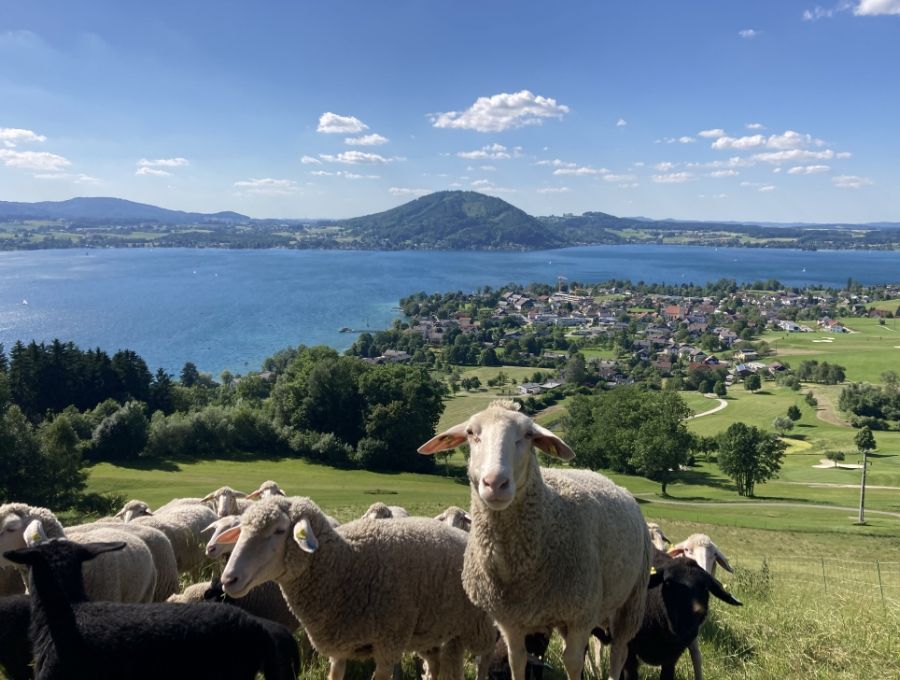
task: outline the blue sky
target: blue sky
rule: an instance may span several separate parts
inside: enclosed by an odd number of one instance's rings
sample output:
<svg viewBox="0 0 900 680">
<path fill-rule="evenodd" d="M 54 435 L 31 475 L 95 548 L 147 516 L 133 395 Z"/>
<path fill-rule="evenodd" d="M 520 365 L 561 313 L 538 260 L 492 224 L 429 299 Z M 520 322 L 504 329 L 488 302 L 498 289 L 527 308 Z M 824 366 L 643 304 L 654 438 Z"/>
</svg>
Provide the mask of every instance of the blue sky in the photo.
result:
<svg viewBox="0 0 900 680">
<path fill-rule="evenodd" d="M 662 218 L 795 221 L 900 221 L 900 0 L 804 1 L 785 0 L 581 2 L 380 0 L 312 2 L 173 2 L 0 0 L 0 200 L 59 200 L 79 195 L 114 196 L 190 211 L 236 210 L 257 217 L 344 217 L 379 211 L 436 189 L 472 189 L 499 196 L 533 214 L 595 211 Z"/>
</svg>

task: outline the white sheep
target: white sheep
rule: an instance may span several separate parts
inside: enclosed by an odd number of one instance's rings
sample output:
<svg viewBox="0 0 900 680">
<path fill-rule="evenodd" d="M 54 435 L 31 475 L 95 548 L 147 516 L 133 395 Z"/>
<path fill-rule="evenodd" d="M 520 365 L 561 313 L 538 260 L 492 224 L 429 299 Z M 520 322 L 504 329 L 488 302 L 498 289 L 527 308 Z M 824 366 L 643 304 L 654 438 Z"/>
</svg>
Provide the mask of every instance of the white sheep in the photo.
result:
<svg viewBox="0 0 900 680">
<path fill-rule="evenodd" d="M 240 536 L 221 578 L 225 593 L 238 598 L 260 583 L 274 579 L 317 650 L 331 659 L 329 680 L 342 680 L 347 659 L 374 657 L 376 664 L 374 680 L 387 680 L 405 650 L 422 654 L 438 677 L 462 680 L 464 650 L 488 656 L 496 636 L 489 617 L 466 598 L 461 577 L 467 534 L 427 518 L 406 518 L 389 521 L 362 519 L 333 528 L 319 508 L 307 498 L 270 498 L 255 505 L 242 516 L 241 526 L 222 534 L 221 541 Z"/>
<path fill-rule="evenodd" d="M 208 502 L 214 502 L 216 513 L 219 517 L 224 517 L 230 515 L 241 514 L 252 505 L 251 501 L 247 499 L 247 494 L 235 490 L 227 486 L 223 486 L 204 497 L 201 501 Z"/>
<path fill-rule="evenodd" d="M 376 502 L 371 505 L 363 515 L 363 518 L 376 519 L 404 518 L 410 516 L 406 510 L 400 506 L 389 506 L 381 502 Z"/>
<path fill-rule="evenodd" d="M 155 593 L 157 576 L 152 554 L 143 540 L 132 534 L 118 530 L 115 525 L 107 525 L 88 534 L 72 537 L 78 543 L 89 535 L 91 540 L 119 542 L 125 543 L 124 549 L 113 554 L 104 555 L 85 568 L 85 586 L 91 599 L 116 602 L 152 602 Z M 40 537 L 65 538 L 64 529 L 54 514 L 48 509 L 20 503 L 11 503 L 0 506 L 0 566 L 11 566 L 2 556 L 3 552 L 26 547 L 26 529 L 30 527 L 30 534 L 38 533 Z"/>
<path fill-rule="evenodd" d="M 286 494 L 276 482 L 271 480 L 267 480 L 261 484 L 259 488 L 246 496 L 247 499 L 260 500 L 275 496 L 286 496 Z"/>
<path fill-rule="evenodd" d="M 648 531 L 651 537 L 651 542 L 655 548 L 661 551 L 665 551 L 666 544 L 670 544 L 671 542 L 666 536 L 658 523 L 652 522 L 647 522 Z"/>
<path fill-rule="evenodd" d="M 469 532 L 471 528 L 471 517 L 468 512 L 457 506 L 450 506 L 434 519 L 446 523 L 452 527 L 460 529 L 464 531 Z"/>
<path fill-rule="evenodd" d="M 672 546 L 668 552 L 670 556 L 676 557 L 683 555 L 692 559 L 700 565 L 710 576 L 715 576 L 717 563 L 730 573 L 734 571 L 724 554 L 707 534 L 698 533 L 693 534 L 683 541 Z"/>
<path fill-rule="evenodd" d="M 163 532 L 171 542 L 180 572 L 197 573 L 206 560 L 200 535 L 206 527 L 217 518 L 216 513 L 204 504 L 186 504 L 171 506 L 163 511 L 151 512 L 147 504 L 138 500 L 132 500 L 127 503 L 117 515 L 125 518 L 128 523 L 134 522 L 155 528 Z"/>
<path fill-rule="evenodd" d="M 641 626 L 652 554 L 649 532 L 634 497 L 602 475 L 590 471 L 539 468 L 533 448 L 567 461 L 575 455 L 561 439 L 517 410 L 519 406 L 509 401 L 494 401 L 485 410 L 429 440 L 418 451 L 429 455 L 468 443 L 472 525 L 463 572 L 464 588 L 474 603 L 492 615 L 506 641 L 514 680 L 524 680 L 527 659 L 525 635 L 554 626 L 565 638 L 564 664 L 570 680 L 580 679 L 587 645 L 594 627 L 611 632 L 610 678 L 618 680 L 627 657 L 627 644 Z"/>
</svg>

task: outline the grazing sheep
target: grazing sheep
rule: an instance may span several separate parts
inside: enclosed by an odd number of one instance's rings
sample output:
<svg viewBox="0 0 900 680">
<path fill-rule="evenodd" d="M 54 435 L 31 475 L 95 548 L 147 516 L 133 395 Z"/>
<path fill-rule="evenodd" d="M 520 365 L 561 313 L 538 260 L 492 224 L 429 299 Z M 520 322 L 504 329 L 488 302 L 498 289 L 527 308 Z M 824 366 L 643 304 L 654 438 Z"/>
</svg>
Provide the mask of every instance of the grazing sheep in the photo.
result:
<svg viewBox="0 0 900 680">
<path fill-rule="evenodd" d="M 670 544 L 671 542 L 665 535 L 660 526 L 660 525 L 654 522 L 647 522 L 647 526 L 651 537 L 651 542 L 656 550 L 665 551 L 666 544 Z"/>
<path fill-rule="evenodd" d="M 405 518 L 410 516 L 408 512 L 403 508 L 399 506 L 388 506 L 382 502 L 376 502 L 371 505 L 364 514 L 362 518 L 377 519 Z"/>
<path fill-rule="evenodd" d="M 105 555 L 87 567 L 85 571 L 86 588 L 92 599 L 116 602 L 151 602 L 156 588 L 157 576 L 152 554 L 144 541 L 135 535 L 119 530 L 116 525 L 104 525 L 90 533 L 91 540 L 105 539 L 124 542 L 127 548 L 115 554 Z M 47 509 L 19 503 L 0 505 L 0 552 L 26 547 L 26 536 L 38 531 L 42 537 L 65 538 L 64 529 L 52 512 Z M 0 557 L 0 565 L 9 565 L 7 561 Z"/>
<path fill-rule="evenodd" d="M 450 506 L 434 519 L 445 523 L 450 526 L 464 531 L 469 532 L 471 528 L 471 518 L 468 512 L 457 506 Z"/>
<path fill-rule="evenodd" d="M 30 589 L 32 593 L 32 633 L 38 680 L 104 678 L 108 680 L 194 679 L 198 677 L 212 677 L 232 680 L 254 680 L 258 671 L 264 671 L 267 680 L 285 680 L 296 677 L 299 661 L 296 645 L 289 631 L 274 623 L 255 618 L 236 608 L 202 604 L 177 606 L 164 603 L 140 605 L 87 601 L 82 576 L 82 563 L 125 547 L 122 543 L 77 543 L 61 539 L 42 542 L 32 547 L 5 552 L 3 557 L 20 564 L 30 566 Z M 226 650 L 211 653 L 202 650 Z"/>
<path fill-rule="evenodd" d="M 267 480 L 261 484 L 259 488 L 246 496 L 247 499 L 260 500 L 275 496 L 286 496 L 286 494 L 277 483 L 271 480 Z"/>
<path fill-rule="evenodd" d="M 231 543 L 219 542 L 219 538 L 221 534 L 229 529 L 239 526 L 241 520 L 239 515 L 230 515 L 218 519 L 205 528 L 204 531 L 214 530 L 207 542 L 205 550 L 207 557 L 211 559 L 220 558 L 227 558 L 231 551 L 236 540 Z"/>
<path fill-rule="evenodd" d="M 405 651 L 415 651 L 424 656 L 436 677 L 462 680 L 464 650 L 488 656 L 496 638 L 490 618 L 470 602 L 463 590 L 461 576 L 467 534 L 426 518 L 406 518 L 389 521 L 363 519 L 333 528 L 319 508 L 309 498 L 273 498 L 258 503 L 242 516 L 241 526 L 221 535 L 220 541 L 240 536 L 221 578 L 225 593 L 239 598 L 261 582 L 277 580 L 294 614 L 301 621 L 314 647 L 332 661 L 328 680 L 342 680 L 347 659 L 375 658 L 374 680 L 386 680 Z"/>
<path fill-rule="evenodd" d="M 517 410 L 519 406 L 509 401 L 495 401 L 485 410 L 426 442 L 419 450 L 426 455 L 470 444 L 469 470 L 472 525 L 463 572 L 465 590 L 475 604 L 490 613 L 506 641 L 514 680 L 524 680 L 527 660 L 525 635 L 556 627 L 565 638 L 564 664 L 570 680 L 580 679 L 591 630 L 599 626 L 611 632 L 610 678 L 617 680 L 627 658 L 627 643 L 641 627 L 652 549 L 646 524 L 633 496 L 601 475 L 590 471 L 540 468 L 532 447 L 567 461 L 575 455 L 561 439 Z"/>
<path fill-rule="evenodd" d="M 32 657 L 29 637 L 30 613 L 30 598 L 26 595 L 14 595 L 0 598 L 0 670 L 11 680 L 28 680 L 33 677 L 30 665 Z"/>
<path fill-rule="evenodd" d="M 152 527 L 133 522 L 126 523 L 105 521 L 99 521 L 95 523 L 65 528 L 66 536 L 71 539 L 77 536 L 92 532 L 101 527 L 113 527 L 118 531 L 122 531 L 139 537 L 147 546 L 151 553 L 157 576 L 155 589 L 152 601 L 157 602 L 165 601 L 170 595 L 178 592 L 180 585 L 176 557 L 171 542 L 163 532 Z"/>
<path fill-rule="evenodd" d="M 159 507 L 155 512 L 164 512 L 173 507 L 181 505 L 203 505 L 215 511 L 215 504 L 209 501 L 205 501 L 201 498 L 197 497 L 185 497 L 181 498 L 176 498 Z"/>
<path fill-rule="evenodd" d="M 639 662 L 661 667 L 660 680 L 674 680 L 675 665 L 684 651 L 697 642 L 699 630 L 707 616 L 710 594 L 731 605 L 738 606 L 743 604 L 727 592 L 721 584 L 694 561 L 686 557 L 673 558 L 660 551 L 656 551 L 653 562 L 655 573 L 651 576 L 643 622 L 636 636 L 628 643 L 628 659 L 622 674 L 622 680 L 637 680 Z M 694 680 L 703 680 L 699 663 L 694 663 Z"/>
<path fill-rule="evenodd" d="M 151 512 L 148 505 L 142 501 L 132 500 L 127 503 L 117 515 L 123 516 L 128 524 L 133 522 L 160 530 L 164 533 L 171 543 L 174 551 L 179 572 L 198 573 L 205 560 L 204 550 L 201 546 L 201 533 L 212 522 L 216 520 L 216 513 L 204 504 L 184 504 L 171 506 L 165 511 Z"/>
<path fill-rule="evenodd" d="M 204 502 L 210 501 L 215 503 L 216 514 L 220 517 L 224 517 L 230 515 L 239 515 L 252 505 L 251 501 L 247 499 L 247 495 L 241 492 L 235 490 L 228 486 L 224 486 L 212 492 L 202 499 Z"/>
<path fill-rule="evenodd" d="M 715 576 L 717 563 L 727 571 L 733 574 L 733 569 L 724 554 L 707 534 L 693 534 L 683 541 L 673 546 L 668 552 L 670 556 L 676 557 L 682 555 L 692 559 L 700 565 L 710 576 Z"/>
</svg>

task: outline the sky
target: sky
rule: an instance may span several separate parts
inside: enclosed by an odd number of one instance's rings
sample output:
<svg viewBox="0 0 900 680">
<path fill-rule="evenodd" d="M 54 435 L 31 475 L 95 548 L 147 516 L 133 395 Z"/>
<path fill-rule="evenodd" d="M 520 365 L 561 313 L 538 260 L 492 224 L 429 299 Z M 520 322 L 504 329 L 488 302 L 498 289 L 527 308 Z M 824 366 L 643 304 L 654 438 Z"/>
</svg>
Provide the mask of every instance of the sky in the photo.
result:
<svg viewBox="0 0 900 680">
<path fill-rule="evenodd" d="M 900 221 L 900 0 L 710 0 L 654 1 L 412 0 L 244 1 L 0 0 L 0 201 L 62 200 L 76 196 L 114 196 L 175 209 L 208 212 L 234 210 L 254 217 L 343 218 L 385 210 L 432 191 L 462 188 L 496 195 L 536 216 L 590 211 L 657 218 L 813 222 Z"/>
</svg>

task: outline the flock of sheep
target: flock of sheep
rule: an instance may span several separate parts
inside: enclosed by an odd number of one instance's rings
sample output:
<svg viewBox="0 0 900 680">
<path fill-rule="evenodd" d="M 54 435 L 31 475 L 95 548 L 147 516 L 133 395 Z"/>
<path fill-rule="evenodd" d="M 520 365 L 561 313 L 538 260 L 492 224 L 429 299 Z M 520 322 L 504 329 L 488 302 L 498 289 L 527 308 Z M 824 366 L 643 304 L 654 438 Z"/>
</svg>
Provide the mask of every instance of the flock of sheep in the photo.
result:
<svg viewBox="0 0 900 680">
<path fill-rule="evenodd" d="M 697 633 L 707 614 L 710 594 L 732 605 L 740 604 L 715 578 L 716 563 L 730 571 L 727 559 L 706 535 L 695 535 L 665 552 L 667 540 L 659 526 L 646 524 L 633 496 L 600 474 L 583 470 L 539 467 L 534 449 L 566 461 L 575 455 L 561 439 L 517 410 L 513 402 L 496 401 L 483 411 L 421 445 L 419 453 L 432 454 L 469 443 L 470 511 L 451 507 L 436 518 L 411 517 L 403 508 L 376 503 L 360 519 L 341 525 L 306 497 L 287 497 L 274 481 L 246 496 L 226 486 L 201 499 L 177 499 L 152 512 L 142 501 L 129 501 L 115 517 L 65 529 L 50 510 L 17 503 L 0 505 L 0 604 L 0 665 L 10 678 L 229 678 L 251 680 L 260 672 L 269 680 L 296 678 L 300 670 L 295 633 L 301 630 L 318 653 L 330 659 L 329 680 L 342 680 L 348 659 L 374 659 L 374 680 L 388 680 L 404 653 L 416 653 L 428 680 L 463 680 L 466 655 L 476 657 L 478 680 L 505 666 L 514 680 L 538 673 L 553 629 L 564 638 L 563 664 L 570 680 L 581 679 L 588 644 L 609 646 L 609 679 L 636 680 L 639 662 L 661 666 L 661 678 L 674 678 L 674 664 L 687 648 L 693 661 L 695 680 L 702 678 Z M 196 580 L 213 559 L 225 563 L 219 576 L 178 591 L 182 574 Z"/>
</svg>

